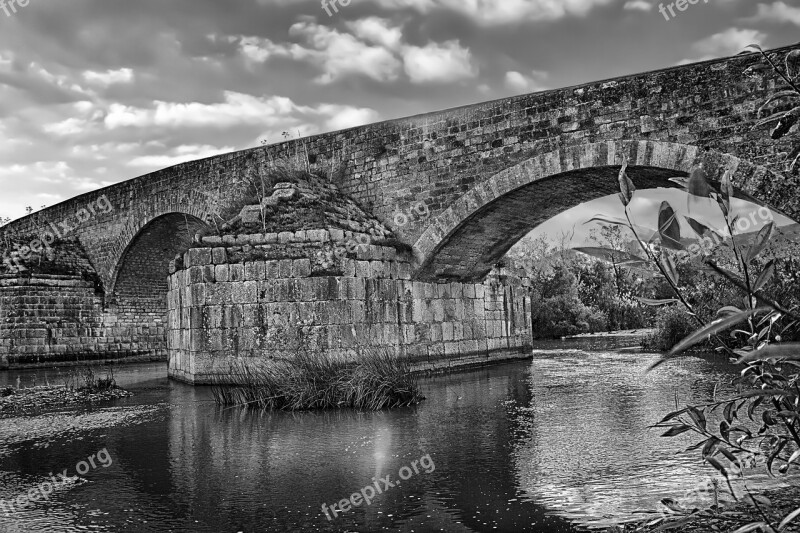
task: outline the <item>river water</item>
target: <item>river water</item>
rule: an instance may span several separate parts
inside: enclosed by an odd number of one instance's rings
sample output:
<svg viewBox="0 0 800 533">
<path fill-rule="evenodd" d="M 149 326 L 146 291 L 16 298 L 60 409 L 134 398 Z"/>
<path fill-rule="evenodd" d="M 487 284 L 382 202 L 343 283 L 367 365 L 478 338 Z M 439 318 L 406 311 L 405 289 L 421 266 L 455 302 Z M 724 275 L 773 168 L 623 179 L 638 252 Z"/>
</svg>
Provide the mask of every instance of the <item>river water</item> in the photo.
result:
<svg viewBox="0 0 800 533">
<path fill-rule="evenodd" d="M 100 406 L 0 421 L 0 500 L 13 500 L 57 476 L 49 498 L 10 509 L 0 507 L 0 532 L 112 532 L 409 531 L 503 531 L 570 532 L 633 518 L 638 510 L 655 509 L 661 497 L 678 497 L 713 473 L 699 462 L 697 452 L 681 452 L 695 441 L 687 434 L 667 440 L 648 427 L 679 403 L 708 401 L 715 392 L 723 396 L 737 368 L 713 357 L 682 359 L 647 375 L 643 371 L 655 356 L 618 349 L 626 343 L 618 339 L 613 347 L 586 341 L 579 347 L 557 344 L 535 352 L 534 359 L 422 379 L 426 401 L 417 407 L 388 412 L 264 413 L 216 407 L 209 390 L 167 381 L 165 364 L 146 364 L 117 368 L 116 379 L 136 396 Z M 66 369 L 0 373 L 0 384 L 62 383 Z M 368 486 L 381 488 L 372 502 L 328 518 L 322 508 L 363 490 L 370 497 Z M 77 479 L 63 483 L 58 472 L 70 477 L 84 471 Z M 754 487 L 765 480 L 754 475 Z"/>
</svg>

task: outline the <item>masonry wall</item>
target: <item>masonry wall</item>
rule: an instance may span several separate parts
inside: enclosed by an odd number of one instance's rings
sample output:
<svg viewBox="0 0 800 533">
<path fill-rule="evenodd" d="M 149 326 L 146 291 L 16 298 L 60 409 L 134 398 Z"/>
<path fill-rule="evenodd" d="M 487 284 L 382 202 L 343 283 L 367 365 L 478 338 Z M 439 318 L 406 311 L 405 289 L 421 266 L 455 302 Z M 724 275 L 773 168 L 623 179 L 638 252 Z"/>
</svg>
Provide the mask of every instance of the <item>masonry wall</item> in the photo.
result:
<svg viewBox="0 0 800 533">
<path fill-rule="evenodd" d="M 410 263 L 392 248 L 362 245 L 353 258 L 342 258 L 334 268 L 342 275 L 315 275 L 318 265 L 310 258 L 273 260 L 267 259 L 234 263 L 229 256 L 237 255 L 228 248 L 196 248 L 187 253 L 184 266 L 169 277 L 168 306 L 169 376 L 188 382 L 209 383 L 229 378 L 231 365 L 244 358 L 291 357 L 301 343 L 340 357 L 355 357 L 356 349 L 387 348 L 412 361 L 416 369 L 439 369 L 527 355 L 531 349 L 530 308 L 526 280 L 512 272 L 498 271 L 479 284 L 412 282 Z M 324 251 L 327 245 L 320 242 L 315 248 Z"/>
<path fill-rule="evenodd" d="M 0 277 L 0 368 L 79 361 L 128 358 L 133 356 L 166 357 L 165 327 L 159 332 L 151 331 L 149 327 L 126 324 L 124 319 L 119 321 L 115 311 L 104 310 L 102 296 L 96 293 L 94 283 L 79 276 L 41 275 L 18 277 L 6 275 Z"/>
<path fill-rule="evenodd" d="M 334 176 L 340 188 L 383 221 L 407 244 L 413 244 L 426 229 L 428 220 L 421 220 L 400 228 L 393 221 L 398 209 L 408 209 L 416 202 L 424 202 L 435 219 L 467 191 L 524 160 L 559 149 L 606 141 L 644 141 L 676 143 L 707 149 L 782 171 L 781 152 L 790 151 L 789 140 L 773 141 L 764 129 L 753 130 L 759 106 L 779 83 L 771 72 L 757 72 L 748 77 L 743 71 L 763 61 L 757 54 L 746 55 L 694 64 L 414 116 L 223 155 L 178 165 L 74 198 L 3 227 L 0 233 L 31 232 L 65 220 L 74 222 L 76 212 L 106 194 L 114 211 L 98 215 L 76 229 L 109 294 L 113 291 L 117 266 L 131 242 L 148 223 L 166 213 L 184 213 L 202 220 L 215 211 L 230 219 L 240 210 L 248 181 L 257 180 L 272 161 L 308 152 L 312 169 L 325 171 L 332 166 L 342 171 Z M 790 215 L 800 215 L 800 196 L 796 195 L 797 176 L 782 177 L 761 173 L 746 182 L 735 182 L 736 186 Z M 780 62 L 786 53 L 800 45 L 777 50 Z"/>
</svg>

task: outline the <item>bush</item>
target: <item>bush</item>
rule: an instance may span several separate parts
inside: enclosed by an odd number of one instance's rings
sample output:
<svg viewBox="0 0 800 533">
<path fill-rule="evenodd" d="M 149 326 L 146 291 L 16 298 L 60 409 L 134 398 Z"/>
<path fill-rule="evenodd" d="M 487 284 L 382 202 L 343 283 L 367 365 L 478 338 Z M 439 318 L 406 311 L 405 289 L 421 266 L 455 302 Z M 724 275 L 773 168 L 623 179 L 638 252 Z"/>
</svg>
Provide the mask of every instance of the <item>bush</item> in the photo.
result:
<svg viewBox="0 0 800 533">
<path fill-rule="evenodd" d="M 416 378 L 411 372 L 410 363 L 386 351 L 372 350 L 360 353 L 357 361 L 342 360 L 323 352 L 314 353 L 305 349 L 298 349 L 291 359 L 267 360 L 240 364 L 230 370 L 238 384 L 232 386 L 220 385 L 213 387 L 212 392 L 215 400 L 219 405 L 242 406 L 267 410 L 305 410 L 351 408 L 363 410 L 376 410 L 414 405 L 418 404 L 423 398 L 419 390 Z"/>
<path fill-rule="evenodd" d="M 690 315 L 685 311 L 676 305 L 671 305 L 660 309 L 656 316 L 656 328 L 654 332 L 643 339 L 643 348 L 651 350 L 664 351 L 668 350 L 696 330 L 697 325 Z"/>
<path fill-rule="evenodd" d="M 533 333 L 535 338 L 555 338 L 605 330 L 607 326 L 607 318 L 602 312 L 584 305 L 580 300 L 570 295 L 564 294 L 542 300 L 535 307 L 533 313 Z"/>
</svg>

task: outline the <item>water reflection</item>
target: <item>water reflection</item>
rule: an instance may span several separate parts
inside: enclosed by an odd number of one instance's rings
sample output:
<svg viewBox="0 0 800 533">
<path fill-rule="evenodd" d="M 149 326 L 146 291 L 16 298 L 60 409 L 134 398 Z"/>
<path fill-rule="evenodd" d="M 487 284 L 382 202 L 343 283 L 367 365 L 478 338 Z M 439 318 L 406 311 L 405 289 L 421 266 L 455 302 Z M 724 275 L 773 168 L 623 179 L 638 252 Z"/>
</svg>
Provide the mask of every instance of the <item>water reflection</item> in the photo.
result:
<svg viewBox="0 0 800 533">
<path fill-rule="evenodd" d="M 622 519 L 638 508 L 653 507 L 660 497 L 677 493 L 706 474 L 693 454 L 675 454 L 686 442 L 663 440 L 646 428 L 672 407 L 676 391 L 681 402 L 708 398 L 714 381 L 732 374 L 726 363 L 689 359 L 648 377 L 640 373 L 646 364 L 642 355 L 604 351 L 564 351 L 537 355 L 537 359 L 424 380 L 426 401 L 417 408 L 378 413 L 260 413 L 217 408 L 207 390 L 166 381 L 161 364 L 130 367 L 117 372 L 118 380 L 137 394 L 108 407 L 0 421 L 0 499 L 9 499 L 35 485 L 51 471 L 59 471 L 106 447 L 115 461 L 111 467 L 90 472 L 84 481 L 5 518 L 0 511 L 0 531 L 516 531 L 567 532 L 611 518 Z M 419 473 L 377 497 L 371 505 L 358 507 L 327 521 L 321 505 L 336 503 L 388 474 L 397 482 L 399 469 L 429 453 L 436 470 Z"/>
</svg>

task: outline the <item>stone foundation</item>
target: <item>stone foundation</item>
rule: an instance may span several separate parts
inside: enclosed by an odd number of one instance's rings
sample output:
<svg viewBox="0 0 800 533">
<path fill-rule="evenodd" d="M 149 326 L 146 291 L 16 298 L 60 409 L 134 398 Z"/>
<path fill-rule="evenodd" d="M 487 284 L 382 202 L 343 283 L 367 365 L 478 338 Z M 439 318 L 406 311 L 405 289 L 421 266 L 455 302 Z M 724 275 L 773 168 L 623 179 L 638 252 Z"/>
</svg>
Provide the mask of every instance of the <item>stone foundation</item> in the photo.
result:
<svg viewBox="0 0 800 533">
<path fill-rule="evenodd" d="M 80 276 L 39 274 L 25 277 L 10 275 L 0 276 L 0 368 L 46 364 L 128 358 L 133 356 L 166 357 L 165 325 L 141 326 L 141 320 L 131 318 L 130 323 L 117 317 L 117 312 L 103 309 L 103 295 L 96 292 L 94 282 L 85 280 Z"/>
<path fill-rule="evenodd" d="M 531 348 L 530 309 L 527 281 L 506 270 L 495 271 L 481 284 L 412 282 L 410 258 L 390 247 L 367 244 L 353 245 L 353 236 L 343 235 L 340 242 L 331 241 L 329 232 L 313 233 L 313 241 L 284 238 L 282 243 L 263 244 L 264 237 L 236 238 L 241 246 L 191 248 L 169 278 L 168 313 L 169 376 L 196 384 L 228 381 L 232 364 L 250 358 L 291 357 L 301 342 L 340 357 L 352 357 L 360 350 L 387 348 L 412 361 L 415 368 L 434 370 L 526 355 Z"/>
</svg>

